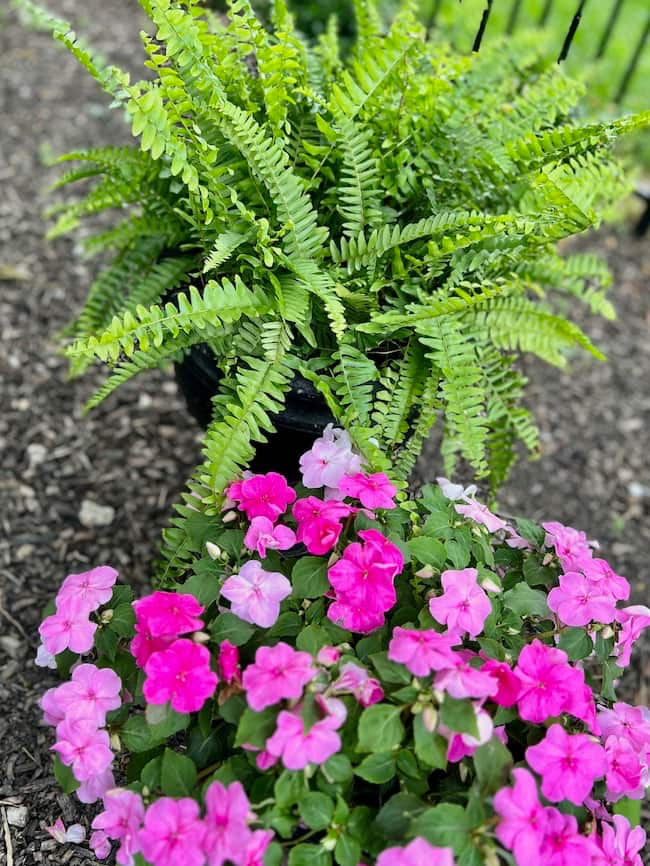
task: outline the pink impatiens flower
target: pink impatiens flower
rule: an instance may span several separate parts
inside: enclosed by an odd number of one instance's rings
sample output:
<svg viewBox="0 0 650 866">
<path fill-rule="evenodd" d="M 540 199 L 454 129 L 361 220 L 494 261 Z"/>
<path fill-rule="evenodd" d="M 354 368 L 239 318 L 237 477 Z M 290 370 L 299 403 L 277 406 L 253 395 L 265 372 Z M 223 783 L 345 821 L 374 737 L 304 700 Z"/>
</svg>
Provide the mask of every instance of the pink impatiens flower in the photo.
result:
<svg viewBox="0 0 650 866">
<path fill-rule="evenodd" d="M 267 549 L 278 550 L 288 550 L 296 544 L 296 536 L 293 530 L 288 527 L 281 525 L 275 526 L 269 518 L 263 516 L 253 517 L 244 539 L 244 543 L 247 548 L 257 552 L 261 558 L 265 558 Z"/>
<path fill-rule="evenodd" d="M 607 787 L 607 799 L 616 800 L 623 796 L 641 799 L 645 794 L 645 787 L 640 785 L 641 781 L 643 768 L 639 757 L 628 739 L 622 737 L 610 736 L 605 741 L 605 748 L 607 759 L 606 783 Z"/>
<path fill-rule="evenodd" d="M 451 848 L 435 847 L 422 837 L 417 837 L 405 847 L 392 847 L 384 850 L 377 858 L 376 866 L 454 866 L 453 852 Z"/>
<path fill-rule="evenodd" d="M 553 716 L 557 716 L 566 711 L 573 705 L 576 693 L 583 694 L 584 674 L 569 664 L 567 655 L 561 650 L 546 645 L 536 639 L 522 649 L 514 671 L 521 683 L 521 690 L 517 700 L 520 717 L 526 721 L 540 723 Z"/>
<path fill-rule="evenodd" d="M 144 818 L 145 809 L 140 794 L 124 789 L 114 789 L 107 792 L 104 798 L 104 811 L 97 815 L 92 822 L 93 829 L 102 832 L 107 838 L 120 842 L 120 847 L 116 856 L 116 862 L 122 866 L 129 866 L 133 861 L 133 856 L 140 851 L 139 836 Z"/>
<path fill-rule="evenodd" d="M 181 713 L 194 712 L 200 710 L 204 703 L 214 692 L 218 683 L 218 677 L 210 668 L 210 654 L 206 647 L 196 644 L 190 640 L 181 638 L 177 640 L 166 649 L 155 653 L 150 657 L 145 666 L 146 679 L 143 686 L 143 695 L 149 704 L 166 704 L 169 700 L 174 710 Z"/>
<path fill-rule="evenodd" d="M 473 498 L 467 497 L 464 505 L 455 505 L 454 507 L 457 513 L 477 523 L 485 526 L 490 533 L 506 528 L 506 522 L 493 513 L 484 505 L 480 503 Z"/>
<path fill-rule="evenodd" d="M 425 676 L 434 671 L 450 668 L 455 665 L 456 659 L 452 649 L 459 641 L 457 636 L 446 634 L 440 634 L 432 629 L 426 630 L 406 629 L 398 626 L 394 629 L 388 651 L 388 658 L 392 661 L 404 664 L 408 670 L 416 676 Z"/>
<path fill-rule="evenodd" d="M 591 791 L 595 780 L 604 776 L 606 768 L 606 759 L 605 750 L 588 736 L 583 734 L 570 735 L 558 724 L 553 724 L 547 731 L 544 740 L 537 745 L 528 747 L 526 751 L 526 759 L 530 766 L 542 776 L 542 791 L 549 800 L 556 802 L 566 799 L 577 805 L 581 804 Z"/>
<path fill-rule="evenodd" d="M 283 641 L 272 647 L 262 646 L 257 650 L 254 663 L 246 668 L 243 675 L 243 686 L 247 693 L 247 701 L 252 710 L 259 711 L 284 699 L 297 699 L 301 697 L 305 685 L 316 675 L 317 671 L 312 664 L 312 658 L 309 653 L 297 651 Z"/>
<path fill-rule="evenodd" d="M 118 576 L 118 572 L 110 566 L 98 566 L 86 572 L 68 575 L 64 580 L 56 597 L 57 608 L 65 605 L 73 599 L 81 610 L 90 613 L 109 601 L 112 595 L 113 587 Z"/>
<path fill-rule="evenodd" d="M 110 853 L 111 849 L 111 845 L 110 840 L 106 834 L 101 830 L 97 830 L 92 832 L 89 839 L 89 845 L 98 860 L 106 859 Z"/>
<path fill-rule="evenodd" d="M 630 663 L 632 649 L 643 630 L 650 626 L 650 607 L 639 605 L 633 605 L 617 611 L 617 620 L 622 626 L 613 652 L 617 657 L 615 664 L 622 668 L 627 667 Z"/>
<path fill-rule="evenodd" d="M 266 742 L 265 753 L 276 759 L 281 759 L 284 766 L 290 770 L 303 770 L 309 763 L 322 764 L 341 749 L 341 740 L 337 730 L 343 723 L 338 715 L 329 715 L 313 724 L 306 732 L 301 715 L 283 710 L 278 714 L 276 731 Z"/>
<path fill-rule="evenodd" d="M 101 773 L 81 782 L 75 793 L 81 803 L 91 804 L 103 799 L 106 793 L 115 786 L 115 781 L 113 773 L 110 769 L 106 769 Z"/>
<path fill-rule="evenodd" d="M 366 669 L 352 662 L 341 665 L 339 678 L 331 686 L 333 693 L 351 693 L 364 708 L 379 702 L 383 699 L 384 692 L 380 682 L 375 678 L 371 678 Z"/>
<path fill-rule="evenodd" d="M 248 837 L 248 841 L 241 862 L 241 866 L 264 866 L 264 855 L 274 835 L 273 831 L 269 830 L 254 830 Z"/>
<path fill-rule="evenodd" d="M 133 606 L 135 611 L 137 624 L 144 627 L 149 634 L 154 637 L 176 637 L 180 635 L 199 630 L 203 627 L 203 622 L 198 617 L 203 613 L 204 608 L 192 594 L 163 591 L 157 591 L 134 602 Z"/>
<path fill-rule="evenodd" d="M 557 555 L 563 567 L 567 571 L 579 570 L 581 561 L 592 556 L 590 543 L 587 539 L 585 533 L 557 522 L 546 522 L 541 525 L 546 530 L 545 547 L 554 547 Z"/>
<path fill-rule="evenodd" d="M 597 583 L 603 594 L 610 597 L 614 600 L 626 600 L 629 598 L 631 589 L 628 581 L 622 576 L 615 573 L 607 561 L 603 559 L 590 557 L 580 560 L 579 568 L 589 580 Z"/>
<path fill-rule="evenodd" d="M 238 510 L 245 512 L 249 520 L 258 517 L 265 517 L 274 522 L 296 498 L 296 493 L 288 484 L 284 476 L 275 472 L 254 475 L 230 486 L 226 492 L 229 499 L 234 502 L 238 502 Z"/>
<path fill-rule="evenodd" d="M 627 818 L 621 815 L 613 815 L 613 827 L 603 822 L 602 833 L 601 849 L 603 855 L 602 859 L 594 858 L 594 864 L 605 866 L 642 866 L 641 852 L 645 846 L 646 838 L 646 832 L 639 826 L 632 828 Z"/>
<path fill-rule="evenodd" d="M 471 697 L 476 698 L 485 698 L 495 695 L 499 687 L 496 679 L 483 671 L 472 666 L 470 662 L 475 656 L 472 652 L 468 651 L 453 652 L 453 664 L 439 671 L 434 680 L 434 687 L 439 690 L 448 692 L 451 696 L 458 699 Z"/>
<path fill-rule="evenodd" d="M 612 709 L 603 709 L 598 712 L 598 721 L 600 725 L 603 739 L 611 736 L 626 738 L 631 743 L 636 753 L 640 753 L 650 748 L 650 710 L 645 707 L 635 707 L 623 702 L 615 702 Z"/>
<path fill-rule="evenodd" d="M 576 818 L 572 815 L 563 814 L 553 807 L 547 807 L 546 812 L 546 828 L 540 852 L 541 862 L 545 866 L 577 866 L 577 864 L 590 864 L 594 848 L 592 840 L 580 834 Z"/>
<path fill-rule="evenodd" d="M 199 806 L 195 800 L 188 798 L 173 799 L 169 797 L 162 797 L 147 808 L 144 819 L 144 825 L 139 834 L 140 850 L 145 860 L 153 866 L 204 866 L 205 860 L 203 845 L 205 826 L 199 815 Z"/>
<path fill-rule="evenodd" d="M 217 661 L 219 676 L 222 681 L 229 685 L 233 683 L 241 684 L 241 671 L 239 663 L 239 648 L 227 640 L 220 642 L 218 657 Z"/>
<path fill-rule="evenodd" d="M 512 707 L 517 701 L 521 688 L 521 683 L 516 674 L 507 663 L 490 659 L 485 662 L 481 669 L 482 673 L 490 675 L 498 683 L 498 689 L 496 693 L 491 696 L 491 700 L 503 707 Z"/>
<path fill-rule="evenodd" d="M 556 613 L 561 623 L 568 626 L 581 627 L 593 622 L 606 624 L 611 622 L 615 619 L 616 613 L 615 602 L 603 590 L 599 583 L 590 580 L 581 573 L 575 572 L 568 572 L 559 577 L 559 586 L 552 589 L 549 594 L 547 600 L 549 608 Z"/>
<path fill-rule="evenodd" d="M 202 844 L 209 866 L 221 866 L 226 860 L 236 864 L 241 863 L 243 851 L 246 847 L 251 835 L 248 825 L 250 807 L 248 799 L 241 783 L 235 781 L 227 787 L 217 781 L 208 786 L 205 796 L 206 809 L 205 834 Z"/>
<path fill-rule="evenodd" d="M 56 613 L 47 617 L 39 627 L 39 633 L 46 650 L 54 656 L 68 649 L 74 653 L 82 654 L 86 653 L 92 648 L 97 624 L 89 620 L 87 608 L 74 597 L 58 607 Z"/>
<path fill-rule="evenodd" d="M 221 594 L 231 602 L 231 609 L 234 614 L 244 621 L 266 628 L 271 627 L 278 619 L 281 602 L 291 594 L 291 585 L 288 579 L 280 573 L 265 571 L 259 561 L 249 561 L 242 566 L 238 574 L 233 575 L 225 581 L 221 589 Z"/>
<path fill-rule="evenodd" d="M 360 500 L 363 506 L 370 509 L 391 509 L 395 507 L 393 498 L 397 492 L 397 488 L 390 481 L 384 473 L 377 473 L 369 475 L 362 473 L 354 473 L 356 474 L 343 476 L 339 483 L 339 488 L 344 495 Z"/>
<path fill-rule="evenodd" d="M 348 505 L 335 499 L 324 501 L 312 496 L 296 501 L 293 507 L 293 514 L 298 522 L 296 537 L 298 541 L 304 543 L 310 553 L 317 555 L 323 555 L 333 549 L 339 539 L 342 529 L 340 521 L 354 512 Z"/>
<path fill-rule="evenodd" d="M 451 731 L 442 724 L 438 725 L 438 731 L 448 739 L 448 744 L 447 758 L 449 762 L 457 762 L 466 757 L 473 755 L 480 746 L 488 742 L 494 734 L 494 726 L 491 716 L 477 703 L 473 705 L 478 733 L 477 737 L 465 733 L 461 734 Z"/>
<path fill-rule="evenodd" d="M 96 725 L 92 720 L 84 719 L 65 719 L 56 727 L 57 741 L 51 748 L 58 753 L 63 764 L 70 766 L 75 777 L 79 782 L 101 774 L 111 765 L 113 757 L 109 744 L 109 738 L 106 730 L 98 730 Z"/>
<path fill-rule="evenodd" d="M 329 424 L 325 429 L 322 437 L 316 440 L 311 449 L 301 456 L 299 463 L 304 486 L 308 488 L 315 488 L 324 487 L 336 489 L 344 474 L 353 474 L 359 471 L 361 466 L 361 457 L 353 452 L 350 438 L 348 433 Z"/>
<path fill-rule="evenodd" d="M 104 725 L 107 712 L 116 709 L 122 704 L 120 698 L 121 680 L 113 671 L 107 668 L 98 669 L 94 664 L 80 664 L 73 670 L 71 680 L 58 687 L 57 692 L 58 703 L 67 718 L 88 718 L 93 720 L 97 727 Z"/>
<path fill-rule="evenodd" d="M 429 609 L 432 615 L 439 623 L 447 625 L 449 631 L 454 634 L 468 632 L 471 637 L 476 637 L 483 629 L 485 621 L 492 611 L 490 600 L 485 592 L 478 584 L 478 572 L 474 567 L 460 570 L 448 570 L 442 573 L 441 580 L 444 591 L 443 595 L 429 600 Z"/>
<path fill-rule="evenodd" d="M 64 844 L 68 843 L 79 844 L 85 840 L 86 836 L 86 832 L 82 825 L 78 824 L 72 824 L 66 829 L 64 824 L 61 818 L 57 818 L 54 824 L 45 828 L 48 833 L 60 844 Z"/>
<path fill-rule="evenodd" d="M 540 866 L 540 850 L 547 821 L 545 809 L 539 801 L 536 783 L 531 773 L 525 769 L 515 769 L 511 772 L 516 782 L 512 788 L 503 788 L 495 794 L 493 803 L 495 811 L 501 817 L 496 829 L 497 838 L 505 848 L 513 852 L 516 862 L 525 866 Z"/>
</svg>

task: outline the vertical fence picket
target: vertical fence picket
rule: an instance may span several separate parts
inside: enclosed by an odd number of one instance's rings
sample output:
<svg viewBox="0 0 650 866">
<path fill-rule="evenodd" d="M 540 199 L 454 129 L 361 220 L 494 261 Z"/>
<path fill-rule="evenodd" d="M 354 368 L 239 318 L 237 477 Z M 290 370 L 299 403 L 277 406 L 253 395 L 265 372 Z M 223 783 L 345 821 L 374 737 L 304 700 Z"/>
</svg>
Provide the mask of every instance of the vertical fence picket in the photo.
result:
<svg viewBox="0 0 650 866">
<path fill-rule="evenodd" d="M 515 30 L 521 9 L 522 4 L 522 0 L 513 0 L 506 28 L 506 33 L 511 35 Z"/>
<path fill-rule="evenodd" d="M 611 37 L 625 0 L 615 0 L 603 32 L 595 54 L 594 59 L 599 60 L 604 54 L 607 46 Z"/>
<path fill-rule="evenodd" d="M 487 4 L 483 12 L 478 30 L 473 45 L 472 51 L 476 53 L 479 52 L 493 5 L 493 0 L 487 0 Z"/>
<path fill-rule="evenodd" d="M 580 0 L 578 7 L 574 15 L 559 56 L 558 57 L 557 64 L 562 63 L 568 55 L 576 33 L 582 18 L 582 13 L 586 4 L 587 0 Z"/>
<path fill-rule="evenodd" d="M 440 11 L 442 0 L 433 0 L 430 13 L 426 24 L 426 28 L 427 32 L 431 31 L 435 26 L 437 22 L 438 15 Z"/>
<path fill-rule="evenodd" d="M 545 26 L 550 16 L 553 6 L 554 0 L 545 0 L 545 3 L 538 21 L 538 25 L 541 27 Z"/>
<path fill-rule="evenodd" d="M 631 82 L 644 49 L 650 33 L 650 13 L 647 18 L 645 26 L 642 32 L 632 57 L 625 71 L 618 89 L 614 98 L 614 103 L 621 103 Z"/>
</svg>

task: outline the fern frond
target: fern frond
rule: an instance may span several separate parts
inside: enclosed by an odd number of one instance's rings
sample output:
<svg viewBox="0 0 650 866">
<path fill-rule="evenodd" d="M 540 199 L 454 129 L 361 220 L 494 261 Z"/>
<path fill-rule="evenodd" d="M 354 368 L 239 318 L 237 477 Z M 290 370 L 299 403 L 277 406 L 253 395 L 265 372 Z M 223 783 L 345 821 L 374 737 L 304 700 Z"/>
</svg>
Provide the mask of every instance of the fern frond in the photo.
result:
<svg viewBox="0 0 650 866">
<path fill-rule="evenodd" d="M 343 161 L 338 191 L 338 210 L 344 220 L 343 225 L 346 235 L 353 237 L 365 231 L 366 226 L 372 229 L 381 213 L 380 208 L 380 182 L 378 172 L 378 162 L 372 153 L 368 133 L 347 119 L 340 124 L 338 131 L 343 152 Z"/>
<path fill-rule="evenodd" d="M 345 426 L 352 426 L 359 423 L 365 426 L 369 423 L 373 397 L 373 386 L 378 378 L 378 371 L 372 360 L 352 345 L 345 342 L 334 356 L 336 364 L 334 368 L 334 389 L 345 412 L 344 419 Z"/>
</svg>

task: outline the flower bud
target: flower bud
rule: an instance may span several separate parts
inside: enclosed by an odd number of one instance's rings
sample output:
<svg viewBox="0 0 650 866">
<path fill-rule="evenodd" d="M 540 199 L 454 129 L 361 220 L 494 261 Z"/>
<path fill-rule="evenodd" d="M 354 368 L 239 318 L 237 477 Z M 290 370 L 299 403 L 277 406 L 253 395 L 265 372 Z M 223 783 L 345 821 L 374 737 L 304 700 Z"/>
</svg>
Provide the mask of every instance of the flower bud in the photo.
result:
<svg viewBox="0 0 650 866">
<path fill-rule="evenodd" d="M 210 635 L 203 631 L 198 631 L 193 633 L 192 638 L 193 641 L 198 644 L 203 644 L 208 643 L 210 639 Z"/>
<path fill-rule="evenodd" d="M 110 748 L 116 752 L 120 752 L 121 748 L 121 741 L 119 735 L 116 733 L 112 733 L 110 736 Z"/>
<path fill-rule="evenodd" d="M 433 577 L 434 571 L 433 567 L 431 565 L 427 565 L 415 572 L 415 575 L 423 579 L 428 579 Z"/>
<path fill-rule="evenodd" d="M 433 733 L 437 725 L 438 719 L 438 711 L 430 704 L 424 707 L 422 715 L 422 720 L 425 728 L 429 733 Z"/>
<path fill-rule="evenodd" d="M 488 592 L 499 593 L 503 590 L 502 589 L 501 585 L 495 580 L 493 576 L 487 576 L 482 579 L 479 582 L 483 589 Z"/>
<path fill-rule="evenodd" d="M 211 559 L 216 560 L 221 558 L 222 552 L 221 548 L 217 545 L 213 543 L 208 541 L 205 546 L 207 552 Z"/>
<path fill-rule="evenodd" d="M 607 625 L 602 631 L 601 634 L 603 639 L 606 640 L 614 636 L 615 632 L 611 625 Z"/>
<path fill-rule="evenodd" d="M 318 663 L 326 667 L 329 667 L 337 663 L 341 655 L 341 651 L 337 647 L 329 646 L 324 646 L 319 651 L 316 658 Z"/>
<path fill-rule="evenodd" d="M 102 624 L 106 624 L 110 623 L 113 618 L 114 612 L 112 609 L 108 609 L 103 611 L 100 616 L 100 620 Z"/>
<path fill-rule="evenodd" d="M 237 519 L 237 511 L 229 511 L 223 515 L 222 520 L 224 524 L 230 523 Z"/>
<path fill-rule="evenodd" d="M 322 840 L 321 840 L 320 844 L 323 849 L 327 851 L 333 851 L 337 843 L 337 839 L 334 837 L 329 837 L 329 836 Z"/>
<path fill-rule="evenodd" d="M 554 557 L 553 553 L 548 552 L 544 557 L 542 561 L 542 566 L 547 566 L 552 562 Z"/>
</svg>

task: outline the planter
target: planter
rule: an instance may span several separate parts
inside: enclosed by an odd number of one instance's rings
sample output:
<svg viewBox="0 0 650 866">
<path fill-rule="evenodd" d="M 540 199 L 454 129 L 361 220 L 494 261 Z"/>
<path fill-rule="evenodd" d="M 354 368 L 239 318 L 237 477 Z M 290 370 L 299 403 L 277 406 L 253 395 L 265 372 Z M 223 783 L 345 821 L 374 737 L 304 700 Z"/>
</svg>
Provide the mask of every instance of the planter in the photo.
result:
<svg viewBox="0 0 650 866">
<path fill-rule="evenodd" d="M 285 407 L 282 412 L 271 416 L 277 433 L 270 435 L 267 443 L 256 445 L 256 453 L 251 468 L 257 472 L 279 471 L 295 481 L 299 457 L 313 445 L 314 439 L 321 435 L 326 425 L 335 420 L 321 395 L 309 381 L 297 374 L 287 395 Z M 193 347 L 184 360 L 175 365 L 176 380 L 185 399 L 189 412 L 204 429 L 208 426 L 212 418 L 212 398 L 219 390 L 221 375 L 207 346 L 200 344 Z"/>
</svg>

